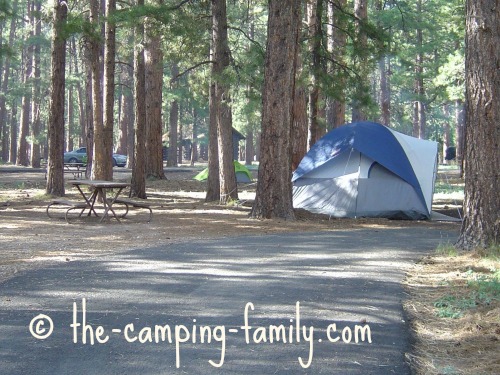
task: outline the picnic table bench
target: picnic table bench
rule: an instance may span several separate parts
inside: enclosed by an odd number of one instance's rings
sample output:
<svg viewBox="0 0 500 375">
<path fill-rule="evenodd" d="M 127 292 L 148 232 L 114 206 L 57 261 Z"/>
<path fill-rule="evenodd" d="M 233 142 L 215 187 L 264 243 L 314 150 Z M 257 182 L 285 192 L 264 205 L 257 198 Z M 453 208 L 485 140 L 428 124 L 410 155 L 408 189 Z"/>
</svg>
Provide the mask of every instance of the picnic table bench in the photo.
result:
<svg viewBox="0 0 500 375">
<path fill-rule="evenodd" d="M 56 199 L 51 201 L 48 205 L 46 209 L 46 213 L 49 218 L 53 218 L 54 217 L 50 215 L 50 208 L 53 206 L 62 206 L 69 207 L 65 212 L 65 216 L 64 216 L 67 223 L 69 223 L 69 220 L 68 215 L 70 211 L 78 209 L 82 209 L 77 217 L 81 217 L 85 210 L 91 207 L 86 203 L 88 202 L 80 202 L 62 199 Z"/>
<path fill-rule="evenodd" d="M 73 179 L 79 179 L 83 177 L 86 171 L 86 164 L 82 163 L 64 163 L 63 170 L 64 175 L 69 174 L 73 175 Z M 45 179 L 47 179 L 47 165 L 45 162 Z"/>
<path fill-rule="evenodd" d="M 76 201 L 64 199 L 56 199 L 51 201 L 48 205 L 46 211 L 48 217 L 52 218 L 50 210 L 54 206 L 65 206 L 65 219 L 69 224 L 69 213 L 75 210 L 81 210 L 78 215 L 80 218 L 86 210 L 86 216 L 91 216 L 100 217 L 100 223 L 106 218 L 110 219 L 114 218 L 118 221 L 122 218 L 126 217 L 131 207 L 136 208 L 142 208 L 149 211 L 148 224 L 152 218 L 152 211 L 150 204 L 142 201 L 125 198 L 119 198 L 121 191 L 126 187 L 130 186 L 130 183 L 96 180 L 75 180 L 70 182 L 74 186 L 78 189 L 84 201 Z M 99 196 L 102 200 L 103 215 L 96 213 L 95 206 Z M 126 206 L 119 211 L 126 210 L 123 214 L 115 211 L 116 207 L 115 204 Z M 90 195 L 82 190 L 81 186 L 88 186 L 91 191 Z M 113 195 L 110 197 L 106 197 L 111 191 Z"/>
<path fill-rule="evenodd" d="M 136 208 L 143 208 L 149 210 L 149 217 L 147 221 L 148 223 L 151 221 L 152 217 L 152 210 L 149 203 L 139 201 L 127 198 L 118 198 L 114 200 L 115 205 L 116 203 L 125 205 L 127 211 L 123 214 L 119 216 L 123 218 L 128 214 L 129 208 L 130 206 Z"/>
</svg>

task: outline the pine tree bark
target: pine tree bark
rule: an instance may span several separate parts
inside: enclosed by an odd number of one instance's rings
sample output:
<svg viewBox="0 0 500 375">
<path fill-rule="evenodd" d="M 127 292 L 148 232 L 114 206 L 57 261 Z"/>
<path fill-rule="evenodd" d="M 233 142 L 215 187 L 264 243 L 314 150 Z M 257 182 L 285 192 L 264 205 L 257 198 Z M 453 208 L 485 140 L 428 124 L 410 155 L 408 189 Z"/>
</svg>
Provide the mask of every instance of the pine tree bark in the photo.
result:
<svg viewBox="0 0 500 375">
<path fill-rule="evenodd" d="M 177 165 L 181 165 L 183 161 L 183 128 L 182 121 L 183 109 L 182 105 L 179 105 L 179 114 L 178 129 L 177 134 L 178 138 L 177 147 Z"/>
<path fill-rule="evenodd" d="M 207 191 L 205 201 L 208 202 L 216 202 L 220 201 L 220 190 L 219 163 L 218 150 L 217 127 L 217 104 L 215 98 L 215 84 L 212 79 L 210 86 L 209 99 L 209 132 L 208 167 Z"/>
<path fill-rule="evenodd" d="M 40 85 L 41 73 L 41 47 L 39 42 L 36 42 L 34 47 L 33 64 L 33 70 L 34 76 L 32 100 L 32 131 L 31 136 L 32 140 L 31 147 L 31 165 L 35 168 L 40 168 L 40 160 L 41 156 L 40 139 L 39 141 L 41 127 L 40 110 L 40 105 L 41 99 L 40 95 L 41 91 Z M 34 7 L 35 14 L 34 17 L 35 27 L 34 32 L 35 40 L 39 38 L 41 34 L 41 0 L 36 0 Z"/>
<path fill-rule="evenodd" d="M 103 117 L 103 148 L 104 158 L 102 159 L 103 165 L 103 179 L 108 180 L 113 180 L 113 161 L 112 157 L 113 151 L 114 108 L 115 96 L 115 66 L 116 44 L 116 27 L 112 17 L 116 10 L 116 0 L 106 0 L 105 5 L 105 15 L 106 19 L 105 24 L 104 65 L 104 73 L 103 108 L 104 112 Z"/>
<path fill-rule="evenodd" d="M 500 101 L 500 70 L 500 8 L 496 0 L 466 0 L 466 7 L 466 122 L 466 134 L 464 172 L 465 178 L 464 218 L 457 246 L 468 249 L 479 247 L 499 246 L 500 242 L 500 192 L 499 187 L 500 177 Z"/>
<path fill-rule="evenodd" d="M 301 0 L 289 0 L 283 1 L 269 0 L 268 36 L 266 50 L 265 68 L 263 94 L 262 131 L 260 156 L 261 160 L 255 201 L 250 215 L 255 218 L 271 218 L 275 217 L 290 220 L 295 218 L 293 209 L 292 196 L 291 169 L 291 131 L 293 123 L 293 100 L 295 89 L 296 67 L 300 18 Z"/>
<path fill-rule="evenodd" d="M 177 99 L 173 99 L 171 103 L 170 109 L 169 120 L 169 142 L 167 162 L 167 166 L 172 167 L 177 167 L 177 156 L 178 134 L 179 111 L 179 107 Z M 179 73 L 179 70 L 177 62 L 173 62 L 171 67 L 171 71 L 172 77 L 176 77 Z M 177 78 L 171 84 L 171 89 L 175 89 L 177 86 Z"/>
<path fill-rule="evenodd" d="M 425 101 L 424 69 L 423 36 L 423 31 L 419 26 L 416 31 L 416 44 L 417 52 L 415 70 L 415 79 L 417 99 L 417 113 L 418 133 L 417 137 L 424 139 L 426 138 L 426 110 Z M 423 17 L 422 4 L 422 0 L 417 0 L 417 18 L 420 19 Z"/>
<path fill-rule="evenodd" d="M 9 160 L 11 164 L 16 164 L 17 154 L 17 149 L 18 123 L 17 119 L 18 107 L 18 99 L 13 99 L 11 107 L 11 120 L 10 133 L 11 131 L 10 138 L 10 151 Z"/>
<path fill-rule="evenodd" d="M 74 150 L 74 138 L 75 134 L 74 123 L 74 91 L 72 85 L 66 90 L 68 91 L 67 100 L 67 121 L 66 144 L 66 151 L 70 151 Z M 69 64 L 68 72 L 71 77 L 72 74 L 72 66 L 73 65 Z"/>
<path fill-rule="evenodd" d="M 84 91 L 79 80 L 76 84 L 77 88 L 78 112 L 79 112 L 78 119 L 81 131 L 79 140 L 78 145 L 80 147 L 85 144 L 86 136 L 86 124 L 87 118 L 85 110 L 85 100 Z M 76 47 L 76 42 L 74 37 L 72 37 L 71 42 L 71 47 L 72 55 L 74 56 L 73 61 L 74 70 L 76 76 L 80 76 L 79 61 L 79 53 Z"/>
<path fill-rule="evenodd" d="M 194 165 L 198 160 L 199 156 L 198 149 L 198 130 L 199 126 L 198 121 L 199 123 L 198 113 L 195 107 L 192 111 L 193 119 L 193 128 L 192 137 L 191 158 L 191 166 L 195 166 Z"/>
<path fill-rule="evenodd" d="M 102 68 L 101 70 L 100 53 L 101 46 L 99 41 L 95 36 L 91 36 L 89 41 L 90 63 L 92 75 L 92 96 L 93 118 L 93 154 L 91 178 L 97 180 L 106 180 L 106 168 L 107 158 L 105 153 L 103 113 Z M 90 0 L 90 22 L 93 26 L 94 30 L 98 30 L 100 9 L 100 5 L 99 0 Z"/>
<path fill-rule="evenodd" d="M 462 100 L 457 100 L 455 104 L 455 129 L 456 151 L 456 160 L 458 165 L 460 169 L 460 174 L 463 178 L 463 158 L 464 152 L 465 134 L 465 111 L 464 104 Z"/>
<path fill-rule="evenodd" d="M 380 98 L 379 102 L 381 115 L 380 122 L 384 125 L 390 127 L 390 90 L 388 70 L 389 61 L 389 57 L 384 54 L 384 55 L 380 57 L 378 65 L 379 65 L 380 83 Z M 384 2 L 381 0 L 377 0 L 376 4 L 376 8 L 377 12 L 382 12 L 384 9 Z M 379 42 L 379 48 L 384 48 L 383 42 Z M 382 25 L 380 21 L 377 26 L 382 30 Z"/>
<path fill-rule="evenodd" d="M 86 40 L 86 47 L 84 52 L 85 68 L 86 77 L 85 82 L 85 93 L 86 101 L 85 99 L 86 107 L 85 105 L 86 119 L 85 125 L 86 131 L 86 137 L 85 141 L 87 154 L 86 178 L 91 178 L 92 174 L 92 170 L 94 150 L 94 111 L 92 97 L 93 90 L 92 87 L 92 65 L 91 61 L 92 57 L 91 46 L 92 40 Z"/>
<path fill-rule="evenodd" d="M 245 145 L 245 164 L 248 165 L 252 165 L 252 163 L 254 159 L 255 152 L 254 143 L 254 133 L 253 129 L 249 129 L 246 134 Z"/>
<path fill-rule="evenodd" d="M 9 158 L 10 154 L 9 146 L 9 136 L 7 124 L 6 98 L 9 86 L 11 58 L 10 54 L 6 54 L 4 62 L 1 86 L 0 103 L 0 123 L 3 124 L 2 139 L 2 161 L 6 162 L 10 160 L 14 161 Z M 10 24 L 9 38 L 8 43 L 10 49 L 11 47 L 12 49 L 16 34 L 16 17 L 12 17 Z M 14 0 L 12 4 L 12 10 L 15 15 L 17 9 L 17 0 Z M 17 148 L 11 143 L 10 148 Z M 11 128 L 11 136 L 14 129 Z"/>
<path fill-rule="evenodd" d="M 146 142 L 146 130 L 145 126 L 146 122 L 145 81 L 144 40 L 144 24 L 140 23 L 135 29 L 134 69 L 134 85 L 135 113 L 134 130 L 135 136 L 134 159 L 134 163 L 132 171 L 132 176 L 130 197 L 147 198 L 146 193 L 146 150 L 145 146 Z M 144 6 L 144 0 L 137 0 L 137 6 Z"/>
<path fill-rule="evenodd" d="M 309 98 L 308 103 L 309 107 L 308 116 L 308 147 L 310 148 L 317 142 L 319 135 L 319 101 L 320 91 L 319 84 L 320 62 L 322 27 L 322 18 L 323 0 L 309 0 L 307 7 L 308 11 L 309 47 L 312 62 L 311 65 L 311 72 L 309 88 Z"/>
<path fill-rule="evenodd" d="M 51 76 L 51 96 L 49 113 L 48 136 L 48 149 L 49 153 L 47 171 L 47 178 L 46 193 L 50 195 L 60 196 L 64 196 L 65 192 L 64 185 L 63 159 L 64 145 L 64 119 L 65 97 L 65 75 L 66 53 L 66 40 L 62 28 L 67 18 L 67 1 L 61 0 L 54 0 L 53 12 L 54 16 L 53 22 Z"/>
<path fill-rule="evenodd" d="M 345 60 L 347 37 L 346 33 L 344 32 L 347 28 L 343 11 L 346 8 L 347 0 L 338 0 L 335 4 L 332 2 L 328 2 L 328 18 L 329 22 L 328 31 L 328 50 L 332 58 L 335 62 L 331 69 L 332 76 L 335 77 L 336 88 L 334 97 L 327 98 L 327 115 L 326 113 L 327 128 L 330 129 L 336 128 L 346 123 L 346 106 L 345 101 L 346 81 L 344 73 L 340 67 L 345 66 Z"/>
<path fill-rule="evenodd" d="M 145 55 L 146 83 L 146 103 L 147 107 L 146 120 L 147 136 L 146 147 L 148 151 L 147 156 L 146 174 L 148 178 L 161 179 L 165 179 L 165 175 L 163 167 L 162 134 L 162 97 L 163 75 L 163 55 L 161 47 L 161 39 L 159 34 L 156 30 L 155 24 L 148 22 L 146 26 L 146 34 L 147 38 Z M 158 5 L 162 4 L 163 0 L 157 0 Z"/>
<path fill-rule="evenodd" d="M 133 112 L 133 97 L 127 88 L 124 88 L 127 86 L 132 87 L 133 83 L 132 72 L 128 67 L 124 67 L 122 77 L 122 83 L 124 87 L 122 91 L 120 108 L 121 110 L 119 126 L 120 129 L 118 146 L 117 153 L 127 155 L 129 160 L 133 153 L 133 148 L 129 149 L 128 144 L 128 134 L 130 127 L 130 122 L 132 122 L 132 128 L 133 126 L 133 122 L 132 118 L 131 111 Z M 132 140 L 132 146 L 133 144 L 133 138 Z M 129 152 L 130 149 L 132 152 Z"/>
<path fill-rule="evenodd" d="M 418 138 L 420 133 L 419 128 L 419 105 L 418 100 L 413 101 L 412 122 L 412 136 Z M 415 80 L 414 87 L 414 93 L 416 94 L 418 91 L 418 85 L 417 80 Z"/>
<path fill-rule="evenodd" d="M 291 141 L 292 143 L 292 171 L 294 171 L 298 166 L 300 162 L 307 152 L 308 148 L 308 125 L 307 106 L 308 94 L 306 88 L 301 85 L 297 82 L 295 86 L 293 110 L 293 120 Z M 300 58 L 300 51 L 298 54 L 296 70 L 297 70 L 297 74 L 296 81 L 300 77 L 303 70 L 301 56 Z"/>
<path fill-rule="evenodd" d="M 27 1 L 27 16 L 29 20 L 29 25 L 30 31 L 27 37 L 28 47 L 27 45 L 25 56 L 25 67 L 23 84 L 26 90 L 22 98 L 21 110 L 19 142 L 17 160 L 17 165 L 28 166 L 29 164 L 29 156 L 28 151 L 29 147 L 27 139 L 30 133 L 30 126 L 29 128 L 30 121 L 31 107 L 32 91 L 27 89 L 32 80 L 33 62 L 33 55 L 34 47 L 32 39 L 33 35 L 34 18 L 33 15 L 33 1 Z"/>
<path fill-rule="evenodd" d="M 447 103 L 443 105 L 443 112 L 445 119 L 445 121 L 443 125 L 443 135 L 442 160 L 442 164 L 448 164 L 448 162 L 445 158 L 446 154 L 446 150 L 450 147 L 451 135 L 450 131 L 451 127 L 449 122 L 448 119 L 450 118 L 449 105 L 448 103 Z"/>
<path fill-rule="evenodd" d="M 354 10 L 356 29 L 356 43 L 355 51 L 357 59 L 357 66 L 358 74 L 352 106 L 352 121 L 363 121 L 367 119 L 366 110 L 366 104 L 369 100 L 369 89 L 367 43 L 367 36 L 364 30 L 364 25 L 367 21 L 368 17 L 368 7 L 367 0 L 354 0 Z"/>
<path fill-rule="evenodd" d="M 238 200 L 238 195 L 234 165 L 232 129 L 232 117 L 230 88 L 226 80 L 223 76 L 225 70 L 229 67 L 230 59 L 230 53 L 228 43 L 227 23 L 226 0 L 212 0 L 212 11 L 213 23 L 212 23 L 214 50 L 214 61 L 212 75 L 215 79 L 215 92 L 217 128 L 218 140 L 219 164 L 220 203 L 225 204 L 233 200 Z"/>
</svg>

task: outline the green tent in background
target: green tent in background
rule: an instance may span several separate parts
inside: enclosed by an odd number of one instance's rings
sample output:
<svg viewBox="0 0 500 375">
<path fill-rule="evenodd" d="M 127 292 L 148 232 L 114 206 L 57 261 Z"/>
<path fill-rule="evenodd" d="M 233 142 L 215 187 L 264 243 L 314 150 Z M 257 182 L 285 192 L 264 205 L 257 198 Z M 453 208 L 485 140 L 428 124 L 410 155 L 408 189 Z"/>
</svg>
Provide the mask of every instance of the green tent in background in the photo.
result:
<svg viewBox="0 0 500 375">
<path fill-rule="evenodd" d="M 241 164 L 237 161 L 234 161 L 235 170 L 237 182 L 248 183 L 252 181 L 252 176 L 250 172 L 245 166 Z M 195 180 L 202 181 L 207 180 L 208 176 L 208 168 L 206 168 L 194 177 Z"/>
</svg>

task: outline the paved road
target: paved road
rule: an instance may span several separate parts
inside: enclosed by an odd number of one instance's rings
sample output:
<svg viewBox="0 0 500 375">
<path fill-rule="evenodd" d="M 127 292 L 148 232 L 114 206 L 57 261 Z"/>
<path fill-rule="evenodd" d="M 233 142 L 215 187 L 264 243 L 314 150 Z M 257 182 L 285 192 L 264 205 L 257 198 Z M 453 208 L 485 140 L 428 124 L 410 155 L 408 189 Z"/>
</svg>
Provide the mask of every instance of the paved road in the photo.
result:
<svg viewBox="0 0 500 375">
<path fill-rule="evenodd" d="M 434 249 L 439 242 L 453 241 L 457 233 L 419 228 L 377 230 L 370 229 L 324 233 L 303 233 L 258 237 L 245 237 L 161 246 L 93 260 L 69 262 L 25 273 L 0 285 L 0 374 L 46 375 L 65 374 L 328 374 L 409 374 L 403 354 L 409 349 L 409 339 L 400 302 L 405 296 L 401 284 L 405 271 L 415 260 Z M 35 322 L 40 313 L 49 316 L 54 325 L 51 335 L 43 340 L 35 339 L 32 334 L 47 335 L 49 325 Z"/>
</svg>

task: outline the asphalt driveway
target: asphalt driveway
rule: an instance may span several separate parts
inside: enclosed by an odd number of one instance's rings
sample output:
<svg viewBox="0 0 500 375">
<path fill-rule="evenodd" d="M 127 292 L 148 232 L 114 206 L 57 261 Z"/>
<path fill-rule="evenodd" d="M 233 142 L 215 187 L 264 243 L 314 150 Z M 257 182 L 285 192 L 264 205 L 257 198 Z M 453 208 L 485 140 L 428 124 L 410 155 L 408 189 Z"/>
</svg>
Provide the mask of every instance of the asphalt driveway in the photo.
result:
<svg viewBox="0 0 500 375">
<path fill-rule="evenodd" d="M 230 238 L 160 246 L 92 260 L 69 262 L 24 273 L 0 285 L 0 374 L 101 374 L 364 374 L 410 374 L 403 355 L 409 350 L 409 336 L 401 305 L 405 295 L 401 283 L 406 270 L 419 258 L 435 249 L 438 244 L 455 240 L 457 233 L 421 227 L 409 228 L 375 229 Z"/>
</svg>

